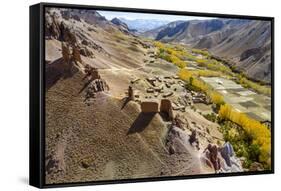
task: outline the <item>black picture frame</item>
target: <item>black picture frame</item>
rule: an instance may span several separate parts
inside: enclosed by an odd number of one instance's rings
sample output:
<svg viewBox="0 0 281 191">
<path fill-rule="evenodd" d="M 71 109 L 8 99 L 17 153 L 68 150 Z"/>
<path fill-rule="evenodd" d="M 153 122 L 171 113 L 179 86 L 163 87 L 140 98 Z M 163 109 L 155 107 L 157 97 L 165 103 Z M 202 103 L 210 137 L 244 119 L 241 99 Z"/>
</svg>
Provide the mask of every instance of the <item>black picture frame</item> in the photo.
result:
<svg viewBox="0 0 281 191">
<path fill-rule="evenodd" d="M 190 12 L 180 11 L 145 9 L 114 7 L 97 6 L 87 5 L 62 4 L 50 3 L 40 3 L 35 5 L 30 6 L 30 54 L 30 107 L 29 111 L 30 119 L 29 150 L 29 184 L 39 188 L 48 188 L 73 186 L 96 185 L 105 184 L 128 183 L 155 181 L 160 181 L 184 179 L 207 178 L 251 175 L 270 174 L 274 173 L 274 102 L 274 18 L 270 17 L 226 14 Z M 271 21 L 271 80 L 272 84 L 271 93 L 271 154 L 271 170 L 258 171 L 254 172 L 225 173 L 221 174 L 203 174 L 183 176 L 167 177 L 146 178 L 115 180 L 111 180 L 73 183 L 51 184 L 46 184 L 45 181 L 45 114 L 45 102 L 44 98 L 45 94 L 45 69 L 44 65 L 45 61 L 44 20 L 44 11 L 46 7 L 85 9 L 91 9 L 109 11 L 114 11 L 133 12 L 144 13 L 167 14 L 176 15 L 195 16 L 212 17 L 225 18 L 248 19 Z"/>
</svg>

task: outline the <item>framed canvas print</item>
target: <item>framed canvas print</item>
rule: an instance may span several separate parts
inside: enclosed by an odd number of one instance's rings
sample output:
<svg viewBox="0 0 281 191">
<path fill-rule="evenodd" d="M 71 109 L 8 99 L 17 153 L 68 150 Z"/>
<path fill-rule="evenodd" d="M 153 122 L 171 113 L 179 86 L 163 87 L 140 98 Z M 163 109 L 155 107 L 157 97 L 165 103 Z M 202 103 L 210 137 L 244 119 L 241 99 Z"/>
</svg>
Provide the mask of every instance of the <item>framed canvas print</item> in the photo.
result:
<svg viewBox="0 0 281 191">
<path fill-rule="evenodd" d="M 81 185 L 181 179 L 265 174 L 274 173 L 274 19 L 270 17 L 250 16 L 139 9 L 43 3 L 30 6 L 30 184 L 39 188 Z"/>
</svg>

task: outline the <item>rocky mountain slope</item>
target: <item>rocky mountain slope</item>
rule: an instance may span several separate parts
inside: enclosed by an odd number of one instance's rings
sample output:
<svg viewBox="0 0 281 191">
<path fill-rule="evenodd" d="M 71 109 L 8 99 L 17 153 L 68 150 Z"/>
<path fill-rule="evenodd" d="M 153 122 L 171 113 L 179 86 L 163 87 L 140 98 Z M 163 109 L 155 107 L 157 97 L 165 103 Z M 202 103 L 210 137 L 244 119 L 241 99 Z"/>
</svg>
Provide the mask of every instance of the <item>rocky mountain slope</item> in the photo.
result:
<svg viewBox="0 0 281 191">
<path fill-rule="evenodd" d="M 120 30 L 125 33 L 130 33 L 128 32 L 132 33 L 136 33 L 137 31 L 133 29 L 130 29 L 126 23 L 117 18 L 113 18 L 111 21 L 112 23 L 119 27 Z"/>
<path fill-rule="evenodd" d="M 148 52 L 154 51 L 149 42 L 143 41 L 130 33 L 124 32 L 116 22 L 108 21 L 94 11 L 89 11 L 57 9 L 47 9 L 46 14 L 45 32 L 46 58 L 46 140 L 45 160 L 46 184 L 73 182 L 83 182 L 88 181 L 126 179 L 150 177 L 186 175 L 205 173 L 215 173 L 210 167 L 201 167 L 200 158 L 200 152 L 186 141 L 189 136 L 189 131 L 179 130 L 174 134 L 159 113 L 140 113 L 140 106 L 135 102 L 128 101 L 125 93 L 132 80 L 137 76 L 145 78 L 153 70 L 145 65 L 145 60 L 150 58 Z M 217 128 L 217 124 L 211 122 L 192 110 L 189 110 L 186 119 L 192 128 L 200 125 L 200 130 L 208 127 L 210 135 L 202 135 L 201 148 L 205 147 L 207 143 L 223 139 Z M 160 71 L 158 66 L 156 72 Z"/>
<path fill-rule="evenodd" d="M 255 80 L 270 83 L 271 81 L 271 34 L 270 22 L 264 21 L 245 20 L 233 19 L 215 19 L 211 20 L 176 21 L 152 30 L 146 32 L 141 35 L 165 42 L 175 42 L 190 45 L 195 48 L 203 49 L 205 48 L 215 55 L 223 58 L 227 60 L 239 70 L 243 72 L 249 77 Z"/>
<path fill-rule="evenodd" d="M 144 19 L 137 19 L 131 20 L 123 18 L 120 18 L 118 19 L 125 23 L 126 23 L 131 30 L 135 30 L 140 33 L 143 32 L 151 30 L 167 24 L 170 22 L 168 21 L 162 20 Z"/>
</svg>

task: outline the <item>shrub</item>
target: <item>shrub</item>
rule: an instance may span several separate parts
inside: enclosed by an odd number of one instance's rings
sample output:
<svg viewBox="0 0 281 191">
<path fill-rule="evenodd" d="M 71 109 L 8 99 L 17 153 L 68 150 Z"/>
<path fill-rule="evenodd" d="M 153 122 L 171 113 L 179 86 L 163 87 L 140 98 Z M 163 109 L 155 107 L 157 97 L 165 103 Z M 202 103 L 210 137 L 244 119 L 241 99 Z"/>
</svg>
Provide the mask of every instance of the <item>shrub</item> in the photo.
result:
<svg viewBox="0 0 281 191">
<path fill-rule="evenodd" d="M 210 55 L 208 51 L 207 50 L 193 49 L 192 48 L 192 52 L 196 54 L 200 54 L 204 56 L 209 57 Z"/>
<path fill-rule="evenodd" d="M 205 82 L 200 79 L 196 78 L 194 78 L 192 85 L 200 89 L 201 91 L 206 92 L 208 92 L 206 91 L 210 88 L 209 87 Z"/>
<path fill-rule="evenodd" d="M 259 161 L 260 150 L 260 146 L 257 144 L 251 144 L 249 147 L 249 159 L 253 161 Z"/>
<path fill-rule="evenodd" d="M 182 68 L 186 67 L 186 63 L 182 60 L 185 54 L 183 50 L 176 50 L 178 49 L 164 44 L 160 42 L 154 42 L 155 46 L 157 47 L 159 51 L 158 52 L 158 57 L 163 59 L 169 62 L 171 62 L 180 68 Z"/>
<path fill-rule="evenodd" d="M 217 121 L 217 116 L 213 113 L 209 114 L 204 115 L 205 118 L 210 121 L 215 122 Z M 207 128 L 207 132 L 210 133 L 208 131 L 210 130 Z"/>
<path fill-rule="evenodd" d="M 266 126 L 255 120 L 249 117 L 245 114 L 239 112 L 232 108 L 233 107 L 227 104 L 225 104 L 220 107 L 219 114 L 219 116 L 221 120 L 229 120 L 237 124 L 243 128 L 247 135 L 249 140 L 252 140 L 251 144 L 256 145 L 258 145 L 259 149 L 259 154 L 258 158 L 260 162 L 268 164 L 270 160 L 271 154 L 271 135 L 270 131 Z"/>
<path fill-rule="evenodd" d="M 219 105 L 220 105 L 224 104 L 224 100 L 223 96 L 219 93 L 215 91 L 210 91 L 208 94 L 210 98 L 212 103 Z"/>
<path fill-rule="evenodd" d="M 243 86 L 249 88 L 250 88 L 258 92 L 259 93 L 263 93 L 261 94 L 269 95 L 270 97 L 271 93 L 271 87 L 263 85 L 261 85 L 255 82 L 249 80 L 245 77 L 242 76 L 244 75 L 239 75 L 238 78 L 239 78 L 238 83 L 239 83 Z"/>
</svg>

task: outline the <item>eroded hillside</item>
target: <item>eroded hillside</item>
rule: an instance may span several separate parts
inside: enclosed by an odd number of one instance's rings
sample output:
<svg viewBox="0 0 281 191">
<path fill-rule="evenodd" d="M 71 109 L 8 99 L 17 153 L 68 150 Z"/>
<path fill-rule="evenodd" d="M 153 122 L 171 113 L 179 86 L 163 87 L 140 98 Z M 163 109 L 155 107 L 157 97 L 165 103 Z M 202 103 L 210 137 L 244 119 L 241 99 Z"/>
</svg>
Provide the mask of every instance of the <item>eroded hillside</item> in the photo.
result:
<svg viewBox="0 0 281 191">
<path fill-rule="evenodd" d="M 245 73 L 248 77 L 262 82 L 269 83 L 271 82 L 271 29 L 270 22 L 266 21 L 234 19 L 214 19 L 212 20 L 177 21 L 176 21 L 152 30 L 144 32 L 142 35 L 146 37 L 162 41 L 163 42 L 170 42 L 183 43 L 199 49 L 207 49 L 215 55 L 229 61 L 229 65 L 231 65 L 240 71 Z"/>
<path fill-rule="evenodd" d="M 45 156 L 46 183 L 50 184 L 55 183 L 76 182 L 168 176 L 230 172 L 239 172 L 247 170 L 242 167 L 242 161 L 235 154 L 232 147 L 226 140 L 216 117 L 218 112 L 215 104 L 208 94 L 188 86 L 188 81 L 178 76 L 182 71 L 180 65 L 184 61 L 165 60 L 160 56 L 161 50 L 155 41 L 137 36 L 122 21 L 117 19 L 107 20 L 96 11 L 91 10 L 47 9 L 46 14 L 45 32 L 46 58 L 46 145 Z M 224 27 L 221 22 L 213 21 L 200 27 L 208 27 L 201 35 L 214 33 Z M 248 60 L 248 54 L 257 55 L 258 51 L 253 50 L 243 54 L 243 59 Z M 171 54 L 180 48 L 168 45 L 167 51 Z M 192 53 L 194 58 L 202 60 L 203 55 Z M 194 70 L 205 69 L 197 64 Z M 226 148 L 232 148 L 231 152 Z"/>
</svg>

